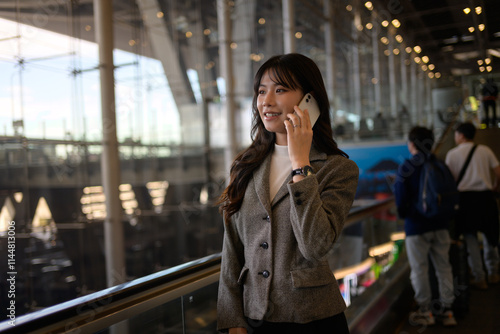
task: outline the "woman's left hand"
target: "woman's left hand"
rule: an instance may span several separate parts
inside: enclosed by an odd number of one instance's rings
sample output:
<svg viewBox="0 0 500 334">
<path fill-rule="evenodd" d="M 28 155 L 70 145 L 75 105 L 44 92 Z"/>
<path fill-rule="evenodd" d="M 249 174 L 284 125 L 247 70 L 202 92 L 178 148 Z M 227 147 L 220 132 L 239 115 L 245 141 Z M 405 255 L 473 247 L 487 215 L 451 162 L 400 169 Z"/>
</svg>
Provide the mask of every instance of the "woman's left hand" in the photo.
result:
<svg viewBox="0 0 500 334">
<path fill-rule="evenodd" d="M 300 168 L 310 164 L 309 157 L 312 142 L 313 134 L 312 126 L 310 120 L 309 114 L 307 110 L 301 110 L 298 106 L 294 106 L 295 113 L 288 113 L 288 120 L 285 121 L 285 127 L 287 131 L 288 150 L 290 159 L 292 164 L 292 169 Z"/>
</svg>

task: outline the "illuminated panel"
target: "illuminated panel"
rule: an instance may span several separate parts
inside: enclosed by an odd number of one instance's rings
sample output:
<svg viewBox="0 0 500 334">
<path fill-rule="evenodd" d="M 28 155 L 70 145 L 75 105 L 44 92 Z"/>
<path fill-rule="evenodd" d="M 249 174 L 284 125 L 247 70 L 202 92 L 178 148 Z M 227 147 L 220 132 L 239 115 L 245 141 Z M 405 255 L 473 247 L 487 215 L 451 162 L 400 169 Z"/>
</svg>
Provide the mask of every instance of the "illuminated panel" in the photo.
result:
<svg viewBox="0 0 500 334">
<path fill-rule="evenodd" d="M 367 258 L 362 262 L 358 264 L 351 266 L 339 269 L 339 270 L 334 271 L 335 279 L 339 280 L 351 274 L 361 274 L 369 270 L 375 262 L 376 261 L 372 258 Z"/>
<path fill-rule="evenodd" d="M 392 251 L 394 247 L 394 243 L 393 241 L 372 247 L 369 250 L 369 255 L 373 257 L 379 256 L 392 252 Z"/>
<path fill-rule="evenodd" d="M 127 215 L 132 215 L 137 208 L 138 207 L 138 203 L 136 199 L 135 194 L 130 184 L 123 184 L 119 186 L 120 194 L 120 199 L 122 203 L 122 206 L 124 210 Z"/>
<path fill-rule="evenodd" d="M 36 228 L 41 228 L 49 225 L 53 220 L 51 212 L 47 203 L 44 197 L 41 197 L 36 208 L 32 223 L 32 227 L 35 231 Z"/>
<path fill-rule="evenodd" d="M 80 201 L 82 205 L 82 211 L 88 220 L 105 219 L 107 213 L 106 212 L 105 196 L 102 186 L 92 186 L 83 188 L 83 194 Z M 132 215 L 139 205 L 136 199 L 135 194 L 130 184 L 121 184 L 119 187 L 120 194 L 119 195 L 125 214 Z"/>
<path fill-rule="evenodd" d="M 91 220 L 100 219 L 104 219 L 106 216 L 105 195 L 104 195 L 102 186 L 93 186 L 89 187 L 85 187 L 83 190 L 83 194 L 80 201 L 82 205 L 82 212 L 85 214 L 87 219 Z"/>
<path fill-rule="evenodd" d="M 391 238 L 392 241 L 404 240 L 405 238 L 405 232 L 394 232 L 396 233 L 392 233 L 390 238 Z"/>
<path fill-rule="evenodd" d="M 23 193 L 21 192 L 16 192 L 14 195 L 14 199 L 15 199 L 17 203 L 21 203 L 21 202 L 23 198 Z"/>
<path fill-rule="evenodd" d="M 151 197 L 152 203 L 154 207 L 155 212 L 159 213 L 163 210 L 162 209 L 164 203 L 166 192 L 170 184 L 166 181 L 153 181 L 147 183 L 146 186 Z"/>
<path fill-rule="evenodd" d="M 15 209 L 10 198 L 6 198 L 1 210 L 0 211 L 0 233 L 5 232 L 7 232 L 9 224 L 13 219 L 15 215 Z"/>
</svg>

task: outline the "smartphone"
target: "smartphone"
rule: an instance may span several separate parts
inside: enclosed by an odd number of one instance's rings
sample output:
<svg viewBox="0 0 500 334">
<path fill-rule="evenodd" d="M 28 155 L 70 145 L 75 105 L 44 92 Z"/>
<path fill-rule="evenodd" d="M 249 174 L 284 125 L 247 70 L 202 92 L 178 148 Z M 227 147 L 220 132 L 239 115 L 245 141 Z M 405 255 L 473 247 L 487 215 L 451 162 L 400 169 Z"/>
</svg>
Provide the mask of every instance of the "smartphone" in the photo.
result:
<svg viewBox="0 0 500 334">
<path fill-rule="evenodd" d="M 319 118 L 320 112 L 317 102 L 310 92 L 304 95 L 298 106 L 301 110 L 303 110 L 307 109 L 309 114 L 311 123 L 311 127 L 313 127 L 318 118 Z"/>
</svg>

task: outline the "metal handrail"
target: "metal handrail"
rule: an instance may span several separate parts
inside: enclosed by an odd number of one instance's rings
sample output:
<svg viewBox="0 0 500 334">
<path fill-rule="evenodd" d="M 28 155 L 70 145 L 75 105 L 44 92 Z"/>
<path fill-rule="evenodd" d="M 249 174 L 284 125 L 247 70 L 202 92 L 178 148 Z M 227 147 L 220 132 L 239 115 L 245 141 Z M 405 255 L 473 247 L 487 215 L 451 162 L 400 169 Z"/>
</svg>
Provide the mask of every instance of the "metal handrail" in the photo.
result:
<svg viewBox="0 0 500 334">
<path fill-rule="evenodd" d="M 354 207 L 350 212 L 346 220 L 344 227 L 348 226 L 359 221 L 374 215 L 374 213 L 391 208 L 395 205 L 395 201 L 394 197 L 389 197 L 382 200 L 372 200 L 370 205 L 359 207 Z"/>
<path fill-rule="evenodd" d="M 78 330 L 79 333 L 92 333 L 113 325 L 119 322 L 202 288 L 218 281 L 220 273 L 221 254 L 218 253 L 155 273 L 112 287 L 59 304 L 31 313 L 17 317 L 13 326 L 7 321 L 0 323 L 0 333 L 63 333 Z M 394 205 L 394 198 L 388 198 L 363 207 L 356 207 L 352 209 L 346 221 L 346 226 L 355 222 L 371 216 L 376 212 L 387 209 Z"/>
</svg>

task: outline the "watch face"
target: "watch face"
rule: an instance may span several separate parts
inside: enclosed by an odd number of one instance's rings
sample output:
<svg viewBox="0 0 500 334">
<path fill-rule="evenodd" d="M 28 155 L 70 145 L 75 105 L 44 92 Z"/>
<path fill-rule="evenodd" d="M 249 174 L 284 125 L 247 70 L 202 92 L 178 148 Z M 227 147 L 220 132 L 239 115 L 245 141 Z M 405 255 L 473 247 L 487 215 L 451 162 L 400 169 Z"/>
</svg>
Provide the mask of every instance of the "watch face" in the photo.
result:
<svg viewBox="0 0 500 334">
<path fill-rule="evenodd" d="M 308 176 L 313 174 L 313 170 L 311 166 L 306 165 L 303 169 L 305 177 L 306 176 Z"/>
</svg>

